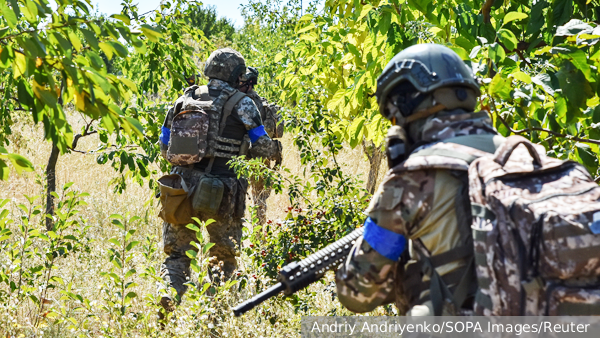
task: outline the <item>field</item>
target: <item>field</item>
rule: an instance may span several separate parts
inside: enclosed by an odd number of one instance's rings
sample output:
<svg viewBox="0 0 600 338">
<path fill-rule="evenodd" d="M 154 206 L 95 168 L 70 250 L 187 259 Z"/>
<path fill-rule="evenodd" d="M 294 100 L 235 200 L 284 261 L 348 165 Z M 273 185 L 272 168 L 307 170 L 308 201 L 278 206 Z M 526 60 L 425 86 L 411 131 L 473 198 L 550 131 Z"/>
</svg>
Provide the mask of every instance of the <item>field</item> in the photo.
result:
<svg viewBox="0 0 600 338">
<path fill-rule="evenodd" d="M 148 187 L 140 187 L 136 182 L 129 182 L 123 194 L 114 193 L 110 183 L 118 174 L 109 166 L 96 164 L 96 154 L 71 153 L 60 157 L 57 169 L 57 185 L 60 197 L 65 200 L 69 192 L 86 192 L 87 196 L 69 198 L 82 200 L 62 231 L 57 233 L 58 238 L 72 235 L 76 240 L 64 240 L 76 244 L 63 255 L 50 259 L 43 254 L 62 246 L 56 242 L 49 242 L 40 236 L 46 231 L 40 214 L 28 216 L 30 209 L 41 208 L 43 198 L 38 198 L 30 205 L 28 198 L 43 195 L 43 187 L 40 183 L 50 151 L 50 145 L 40 140 L 42 129 L 24 119 L 15 131 L 12 151 L 19 152 L 32 160 L 36 171 L 19 175 L 11 171 L 11 181 L 0 183 L 0 196 L 10 200 L 5 204 L 0 234 L 9 234 L 0 243 L 0 264 L 8 280 L 0 285 L 0 335 L 13 337 L 39 335 L 54 337 L 77 336 L 152 336 L 190 335 L 200 337 L 297 337 L 301 315 L 348 314 L 336 299 L 332 273 L 328 274 L 325 283 L 315 284 L 299 295 L 304 304 L 295 307 L 280 297 L 239 318 L 233 317 L 230 308 L 255 293 L 257 280 L 266 286 L 272 283 L 259 268 L 255 268 L 244 249 L 239 261 L 241 273 L 236 282 L 247 281 L 244 286 L 221 287 L 213 297 L 202 293 L 203 273 L 197 274 L 192 282 L 199 287 L 189 291 L 165 328 L 158 329 L 156 287 L 160 265 L 166 256 L 161 249 L 162 220 L 157 217 L 157 200 Z M 349 174 L 366 176 L 368 164 L 360 148 L 342 151 L 338 159 Z M 274 220 L 286 216 L 289 200 L 285 193 L 269 197 L 267 219 Z M 284 167 L 293 168 L 292 174 L 300 175 L 302 170 L 297 153 L 290 136 L 286 135 L 282 142 L 284 146 Z M 127 230 L 135 230 L 126 243 L 141 242 L 123 254 L 124 231 L 111 221 L 118 219 L 116 215 L 121 215 Z M 78 149 L 94 150 L 98 143 L 97 137 L 93 135 L 82 139 Z M 113 262 L 115 258 L 113 249 L 126 257 L 123 268 Z M 26 291 L 9 292 L 11 283 L 27 285 Z M 80 116 L 72 115 L 68 117 L 75 126 L 83 124 Z M 206 271 L 206 256 L 197 259 L 202 272 Z M 64 192 L 62 187 L 69 182 L 74 183 Z M 124 290 L 122 283 L 134 283 Z M 129 225 L 124 221 L 139 217 Z M 253 205 L 249 197 L 246 205 Z M 255 247 L 256 252 L 266 248 Z M 127 297 L 128 292 L 136 293 Z"/>
</svg>

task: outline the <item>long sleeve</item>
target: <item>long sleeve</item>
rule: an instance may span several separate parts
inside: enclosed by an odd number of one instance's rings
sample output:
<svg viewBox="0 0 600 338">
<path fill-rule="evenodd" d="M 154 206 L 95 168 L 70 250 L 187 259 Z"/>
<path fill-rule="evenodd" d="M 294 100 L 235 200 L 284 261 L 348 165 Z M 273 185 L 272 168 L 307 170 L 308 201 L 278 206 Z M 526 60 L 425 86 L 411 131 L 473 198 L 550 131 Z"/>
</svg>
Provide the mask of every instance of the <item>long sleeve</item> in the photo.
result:
<svg viewBox="0 0 600 338">
<path fill-rule="evenodd" d="M 271 139 L 266 132 L 259 112 L 253 100 L 249 97 L 245 97 L 236 104 L 237 113 L 245 127 L 252 143 L 250 150 L 251 157 L 261 157 L 273 160 L 277 160 L 279 155 L 280 143 Z"/>
</svg>

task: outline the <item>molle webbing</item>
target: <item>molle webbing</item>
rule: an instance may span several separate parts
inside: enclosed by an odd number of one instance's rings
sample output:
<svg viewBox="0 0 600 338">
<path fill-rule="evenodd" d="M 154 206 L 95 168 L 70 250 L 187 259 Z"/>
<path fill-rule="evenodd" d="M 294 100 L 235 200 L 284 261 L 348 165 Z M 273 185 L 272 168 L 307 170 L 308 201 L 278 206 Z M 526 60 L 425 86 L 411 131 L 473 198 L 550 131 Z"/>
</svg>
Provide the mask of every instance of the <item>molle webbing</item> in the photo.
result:
<svg viewBox="0 0 600 338">
<path fill-rule="evenodd" d="M 220 96 L 214 101 L 219 101 L 219 103 L 223 101 L 222 95 L 228 95 L 223 105 L 214 105 L 215 111 L 213 117 L 218 126 L 218 130 L 213 130 L 211 139 L 209 137 L 209 147 L 212 152 L 210 161 L 205 171 L 206 173 L 210 173 L 214 162 L 214 157 L 231 158 L 240 154 L 242 140 L 227 138 L 221 136 L 226 126 L 227 120 L 231 114 L 235 106 L 246 94 L 236 90 L 234 93 L 226 93 L 222 91 Z M 219 112 L 221 114 L 219 122 Z"/>
</svg>

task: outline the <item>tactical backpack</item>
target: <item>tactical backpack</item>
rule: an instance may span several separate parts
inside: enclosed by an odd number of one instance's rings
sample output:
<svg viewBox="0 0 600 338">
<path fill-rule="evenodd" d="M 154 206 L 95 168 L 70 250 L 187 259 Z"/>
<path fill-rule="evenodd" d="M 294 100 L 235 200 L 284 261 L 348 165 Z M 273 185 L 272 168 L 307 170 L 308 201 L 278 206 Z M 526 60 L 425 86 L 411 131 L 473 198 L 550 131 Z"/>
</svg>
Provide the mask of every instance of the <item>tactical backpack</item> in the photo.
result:
<svg viewBox="0 0 600 338">
<path fill-rule="evenodd" d="M 455 314 L 471 292 L 473 277 L 477 280 L 478 287 L 474 301 L 474 314 L 495 316 L 540 315 L 600 315 L 600 188 L 581 164 L 573 161 L 563 161 L 546 156 L 544 148 L 518 136 L 509 136 L 502 145 L 496 144 L 492 146 L 488 139 L 494 135 L 468 135 L 445 140 L 412 154 L 397 170 L 444 169 L 454 171 L 468 171 L 468 200 L 458 201 L 471 206 L 471 213 L 460 232 L 472 231 L 473 240 L 443 254 L 429 257 L 420 249 L 418 239 L 413 245 L 420 261 L 407 265 L 406 278 L 421 281 L 423 274 L 430 280 L 424 285 L 431 291 L 427 297 L 432 301 L 435 315 L 442 315 L 442 308 L 451 309 L 450 314 Z M 434 268 L 461 259 L 470 262 L 462 269 L 440 277 Z"/>
<path fill-rule="evenodd" d="M 546 156 L 544 148 L 533 144 L 521 136 L 510 136 L 492 157 L 480 157 L 469 166 L 469 191 L 473 216 L 474 253 L 479 289 L 475 299 L 475 313 L 482 315 L 506 316 L 525 315 L 599 315 L 600 309 L 600 188 L 582 165 L 574 161 L 564 161 Z"/>
<path fill-rule="evenodd" d="M 241 140 L 222 137 L 226 122 L 236 104 L 246 95 L 242 92 L 232 89 L 223 89 L 214 100 L 210 97 L 208 87 L 195 85 L 186 89 L 184 95 L 178 99 L 173 110 L 173 116 L 171 122 L 171 133 L 166 155 L 166 159 L 175 166 L 171 175 L 164 176 L 164 184 L 161 184 L 161 200 L 162 204 L 160 215 L 165 221 L 175 224 L 186 224 L 192 221 L 193 216 L 207 217 L 217 215 L 220 209 L 222 200 L 230 197 L 224 196 L 226 190 L 224 181 L 221 177 L 210 174 L 215 157 L 232 158 L 238 155 L 245 155 L 250 145 L 248 134 Z M 171 176 L 180 177 L 188 167 L 199 162 L 204 158 L 209 158 L 210 160 L 204 172 L 193 171 L 189 176 L 193 177 L 192 188 L 181 187 L 177 180 L 169 179 Z M 189 212 L 179 212 L 179 210 L 190 210 Z"/>
<path fill-rule="evenodd" d="M 244 140 L 239 140 L 227 138 L 221 136 L 225 128 L 226 122 L 234 107 L 246 94 L 234 89 L 223 89 L 218 96 L 213 100 L 209 94 L 208 87 L 195 85 L 186 89 L 184 95 L 176 102 L 171 123 L 171 134 L 167 152 L 167 160 L 172 164 L 178 166 L 184 166 L 196 163 L 205 158 L 211 159 L 207 172 L 209 173 L 215 157 L 231 158 L 235 156 L 245 154 L 249 146 L 249 140 L 246 135 Z"/>
<path fill-rule="evenodd" d="M 272 139 L 281 138 L 284 132 L 284 122 L 282 119 L 281 113 L 278 111 L 282 108 L 277 105 L 263 101 L 264 112 L 264 116 L 262 116 L 264 126 L 267 133 Z"/>
</svg>

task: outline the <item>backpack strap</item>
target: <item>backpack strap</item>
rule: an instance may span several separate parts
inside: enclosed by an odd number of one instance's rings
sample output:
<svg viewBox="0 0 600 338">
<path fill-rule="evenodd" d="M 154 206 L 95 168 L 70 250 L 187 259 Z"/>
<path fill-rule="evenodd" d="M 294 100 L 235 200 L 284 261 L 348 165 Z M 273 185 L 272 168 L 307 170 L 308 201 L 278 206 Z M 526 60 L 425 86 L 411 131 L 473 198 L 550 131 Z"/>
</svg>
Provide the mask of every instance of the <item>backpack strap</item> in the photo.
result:
<svg viewBox="0 0 600 338">
<path fill-rule="evenodd" d="M 224 105 L 222 118 L 219 131 L 219 136 L 221 135 L 223 131 L 226 124 L 226 121 L 229 116 L 232 112 L 235 106 L 240 100 L 246 96 L 246 94 L 242 92 L 238 91 L 236 91 L 233 95 L 229 97 L 229 98 Z"/>
<path fill-rule="evenodd" d="M 201 101 L 210 101 L 212 100 L 209 94 L 209 90 L 208 86 L 204 85 L 202 86 L 200 86 L 196 89 L 195 94 Z"/>
</svg>

